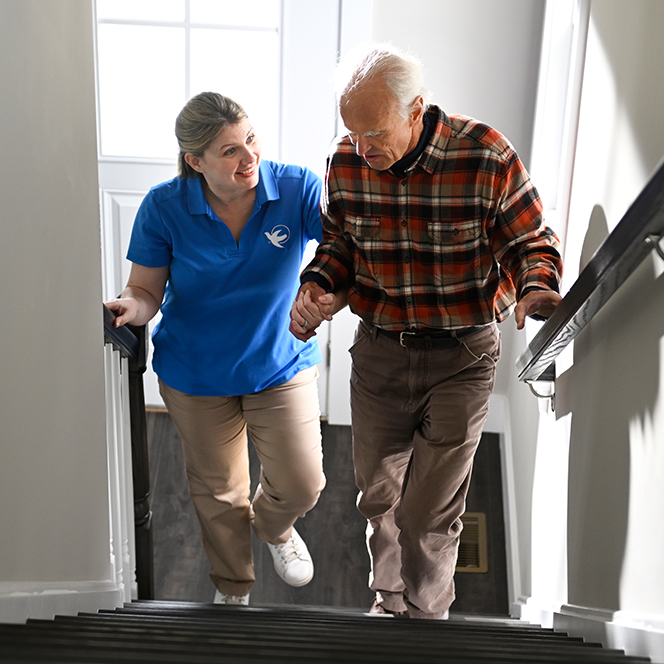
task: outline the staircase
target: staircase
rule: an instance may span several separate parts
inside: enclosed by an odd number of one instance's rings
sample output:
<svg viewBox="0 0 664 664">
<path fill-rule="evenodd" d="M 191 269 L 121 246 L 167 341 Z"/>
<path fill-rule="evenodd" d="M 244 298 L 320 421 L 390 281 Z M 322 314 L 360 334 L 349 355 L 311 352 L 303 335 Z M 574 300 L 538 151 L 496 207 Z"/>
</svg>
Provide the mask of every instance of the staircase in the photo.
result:
<svg viewBox="0 0 664 664">
<path fill-rule="evenodd" d="M 428 621 L 369 615 L 351 610 L 281 606 L 235 607 L 196 603 L 138 601 L 115 610 L 69 617 L 58 616 L 53 620 L 28 620 L 26 624 L 0 624 L 0 662 L 32 663 L 58 662 L 96 664 L 117 663 L 138 664 L 179 662 L 183 664 L 224 663 L 260 664 L 269 663 L 371 663 L 428 664 L 436 662 L 534 664 L 560 663 L 601 664 L 648 662 L 647 658 L 634 657 L 558 633 L 512 620 L 455 616 L 447 621 Z"/>
</svg>

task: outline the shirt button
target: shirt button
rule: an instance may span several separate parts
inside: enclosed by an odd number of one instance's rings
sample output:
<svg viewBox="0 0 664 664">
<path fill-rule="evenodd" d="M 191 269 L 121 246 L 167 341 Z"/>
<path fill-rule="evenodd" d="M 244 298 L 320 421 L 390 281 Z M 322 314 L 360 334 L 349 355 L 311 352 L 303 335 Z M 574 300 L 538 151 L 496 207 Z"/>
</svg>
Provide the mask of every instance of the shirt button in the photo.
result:
<svg viewBox="0 0 664 664">
<path fill-rule="evenodd" d="M 408 264 L 410 262 L 410 258 L 408 254 L 405 254 L 404 257 L 404 263 Z"/>
<path fill-rule="evenodd" d="M 406 220 L 402 220 L 401 223 L 402 227 L 406 227 L 407 226 L 407 222 Z"/>
<path fill-rule="evenodd" d="M 407 296 L 406 298 L 406 302 L 410 304 L 412 302 L 412 298 L 411 296 Z"/>
<path fill-rule="evenodd" d="M 401 182 L 401 186 L 404 187 L 406 186 L 407 182 L 406 180 L 402 180 Z"/>
</svg>

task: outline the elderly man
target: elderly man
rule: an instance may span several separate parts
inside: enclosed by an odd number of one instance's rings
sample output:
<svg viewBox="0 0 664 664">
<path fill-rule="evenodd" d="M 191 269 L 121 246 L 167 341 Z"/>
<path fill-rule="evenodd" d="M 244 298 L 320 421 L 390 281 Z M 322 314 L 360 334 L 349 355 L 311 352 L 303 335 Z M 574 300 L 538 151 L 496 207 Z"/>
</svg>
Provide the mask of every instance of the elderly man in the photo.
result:
<svg viewBox="0 0 664 664">
<path fill-rule="evenodd" d="M 556 236 L 543 223 L 541 201 L 513 147 L 498 131 L 469 117 L 445 114 L 438 106 L 427 104 L 420 63 L 392 48 L 378 45 L 357 59 L 342 78 L 338 90 L 339 110 L 348 133 L 338 140 L 328 161 L 322 205 L 324 236 L 313 260 L 302 273 L 302 287 L 292 311 L 291 331 L 302 340 L 346 301 L 360 319 L 352 349 L 351 400 L 354 463 L 360 510 L 370 523 L 371 588 L 377 593 L 371 612 L 435 619 L 446 618 L 455 596 L 453 577 L 473 460 L 486 417 L 500 351 L 500 334 L 496 326 L 514 310 L 518 329 L 523 328 L 525 316 L 549 316 L 559 301 L 558 289 L 562 268 Z"/>
</svg>

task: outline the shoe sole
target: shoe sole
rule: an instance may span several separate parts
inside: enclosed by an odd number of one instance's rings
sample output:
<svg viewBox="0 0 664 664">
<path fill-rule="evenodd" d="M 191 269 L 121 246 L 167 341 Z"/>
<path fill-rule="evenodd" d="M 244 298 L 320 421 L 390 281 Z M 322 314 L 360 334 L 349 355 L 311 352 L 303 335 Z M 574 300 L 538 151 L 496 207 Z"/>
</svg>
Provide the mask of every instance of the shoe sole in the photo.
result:
<svg viewBox="0 0 664 664">
<path fill-rule="evenodd" d="M 314 575 L 313 573 L 307 578 L 303 581 L 302 581 L 295 583 L 289 581 L 284 578 L 277 572 L 278 576 L 288 585 L 292 587 L 301 587 L 306 585 L 312 581 Z"/>
</svg>

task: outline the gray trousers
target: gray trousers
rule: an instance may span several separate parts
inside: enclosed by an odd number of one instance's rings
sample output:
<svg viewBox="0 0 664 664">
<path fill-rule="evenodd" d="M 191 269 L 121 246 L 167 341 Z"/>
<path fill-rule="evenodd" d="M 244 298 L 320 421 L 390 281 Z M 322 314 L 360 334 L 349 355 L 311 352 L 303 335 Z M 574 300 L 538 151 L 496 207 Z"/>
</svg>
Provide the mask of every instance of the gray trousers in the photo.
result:
<svg viewBox="0 0 664 664">
<path fill-rule="evenodd" d="M 368 544 L 372 567 L 369 585 L 385 608 L 394 611 L 408 610 L 413 618 L 442 618 L 455 598 L 453 577 L 456 564 L 461 523 L 474 457 L 486 418 L 500 352 L 500 333 L 495 323 L 459 340 L 457 348 L 438 350 L 415 350 L 402 347 L 399 341 L 373 332 L 371 326 L 361 321 L 352 348 L 351 403 L 355 476 L 360 493 L 358 508 L 368 521 Z"/>
</svg>

